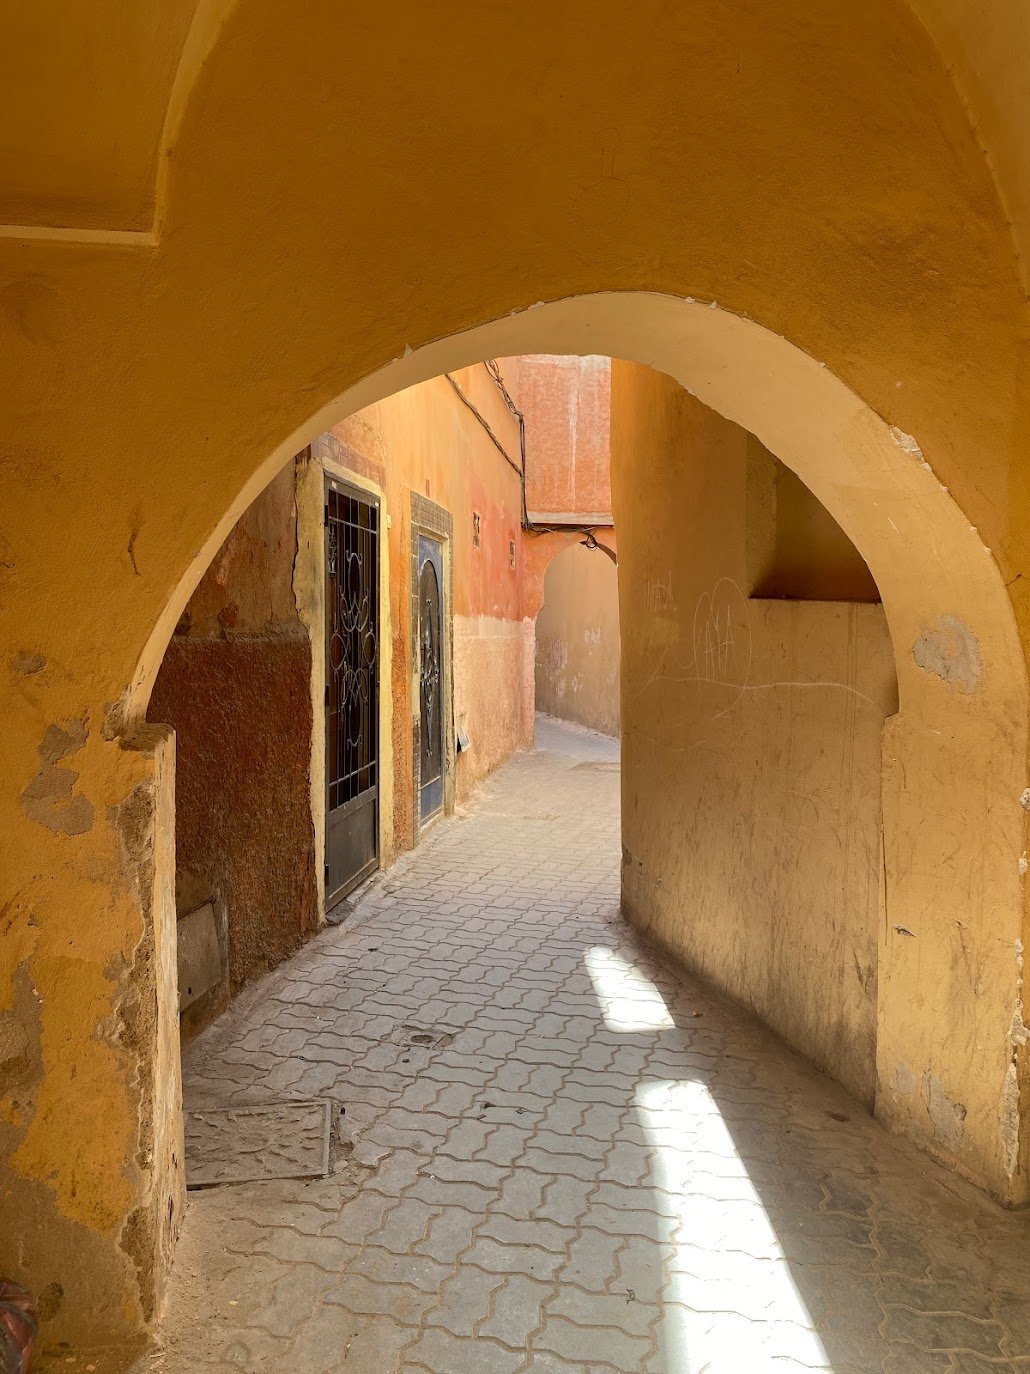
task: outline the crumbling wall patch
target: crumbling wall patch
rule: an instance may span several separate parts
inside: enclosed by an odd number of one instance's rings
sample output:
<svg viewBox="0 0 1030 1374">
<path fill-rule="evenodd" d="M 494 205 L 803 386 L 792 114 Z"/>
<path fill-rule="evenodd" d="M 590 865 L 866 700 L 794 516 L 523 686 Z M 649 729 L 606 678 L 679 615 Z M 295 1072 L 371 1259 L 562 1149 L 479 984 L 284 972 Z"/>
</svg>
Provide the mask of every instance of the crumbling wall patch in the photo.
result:
<svg viewBox="0 0 1030 1374">
<path fill-rule="evenodd" d="M 60 765 L 62 760 L 78 752 L 85 746 L 88 735 L 86 716 L 67 722 L 62 726 L 50 724 L 37 748 L 42 765 L 21 794 L 21 805 L 27 816 L 57 833 L 76 835 L 89 831 L 93 826 L 94 808 L 89 799 L 74 790 L 79 775 L 77 771 Z"/>
<path fill-rule="evenodd" d="M 949 684 L 955 684 L 961 691 L 971 694 L 977 689 L 982 671 L 981 655 L 977 637 L 963 621 L 949 614 L 944 614 L 939 617 L 935 627 L 924 629 L 911 650 L 915 661 L 925 671 L 933 673 Z"/>
<path fill-rule="evenodd" d="M 963 1104 L 952 1101 L 947 1094 L 941 1079 L 928 1071 L 924 1077 L 924 1090 L 934 1138 L 950 1152 L 956 1155 L 960 1152 L 967 1110 Z"/>
</svg>

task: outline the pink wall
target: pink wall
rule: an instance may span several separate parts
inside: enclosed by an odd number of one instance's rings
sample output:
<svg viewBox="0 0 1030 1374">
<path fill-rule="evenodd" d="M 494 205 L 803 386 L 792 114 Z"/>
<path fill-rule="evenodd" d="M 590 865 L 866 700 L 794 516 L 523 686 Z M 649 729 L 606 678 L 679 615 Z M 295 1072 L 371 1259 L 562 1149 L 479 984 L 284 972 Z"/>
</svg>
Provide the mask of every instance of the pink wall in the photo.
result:
<svg viewBox="0 0 1030 1374">
<path fill-rule="evenodd" d="M 611 497 L 609 468 L 611 359 L 599 356 L 529 355 L 498 360 L 507 388 L 526 419 L 527 469 L 527 503 L 532 516 L 611 516 Z"/>
</svg>

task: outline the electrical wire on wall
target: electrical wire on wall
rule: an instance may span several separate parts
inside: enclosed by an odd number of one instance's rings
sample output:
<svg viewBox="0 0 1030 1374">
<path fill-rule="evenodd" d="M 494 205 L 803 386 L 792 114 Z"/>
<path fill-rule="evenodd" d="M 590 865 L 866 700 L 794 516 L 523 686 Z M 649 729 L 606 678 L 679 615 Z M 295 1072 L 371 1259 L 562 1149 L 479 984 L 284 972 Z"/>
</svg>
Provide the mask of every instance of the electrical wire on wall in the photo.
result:
<svg viewBox="0 0 1030 1374">
<path fill-rule="evenodd" d="M 518 462 L 511 456 L 485 417 L 463 390 L 453 375 L 448 372 L 444 376 L 461 401 L 472 413 L 488 435 L 491 441 L 508 464 L 519 475 L 521 504 L 521 525 L 524 532 L 534 534 L 565 532 L 581 533 L 585 536 L 580 542 L 585 548 L 602 550 L 617 567 L 617 556 L 614 550 L 598 541 L 595 532 L 596 526 L 538 523 L 531 520 L 528 511 L 526 491 L 526 419 L 508 391 L 496 360 L 487 358 L 483 364 L 500 392 L 506 406 L 517 422 L 519 435 L 520 457 Z"/>
</svg>

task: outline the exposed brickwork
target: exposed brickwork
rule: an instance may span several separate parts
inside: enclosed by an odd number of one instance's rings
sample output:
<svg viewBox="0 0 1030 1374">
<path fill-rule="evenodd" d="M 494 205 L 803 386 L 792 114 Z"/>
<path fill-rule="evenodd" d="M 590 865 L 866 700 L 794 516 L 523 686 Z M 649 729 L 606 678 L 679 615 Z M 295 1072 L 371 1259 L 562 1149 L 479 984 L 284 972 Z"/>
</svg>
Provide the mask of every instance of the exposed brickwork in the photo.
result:
<svg viewBox="0 0 1030 1374">
<path fill-rule="evenodd" d="M 881 1130 L 856 1102 L 763 1030 L 641 947 L 618 917 L 618 779 L 610 741 L 542 725 L 550 750 L 519 755 L 484 786 L 474 808 L 438 828 L 375 887 L 352 926 L 327 931 L 240 1001 L 188 1049 L 185 1086 L 191 1107 L 326 1094 L 343 1106 L 343 1138 L 330 1179 L 221 1188 L 191 1196 L 157 1366 L 167 1372 L 291 1370 L 291 1374 L 731 1374 L 822 1369 L 844 1374 L 1030 1369 L 1028 1218 L 1006 1213 Z"/>
</svg>

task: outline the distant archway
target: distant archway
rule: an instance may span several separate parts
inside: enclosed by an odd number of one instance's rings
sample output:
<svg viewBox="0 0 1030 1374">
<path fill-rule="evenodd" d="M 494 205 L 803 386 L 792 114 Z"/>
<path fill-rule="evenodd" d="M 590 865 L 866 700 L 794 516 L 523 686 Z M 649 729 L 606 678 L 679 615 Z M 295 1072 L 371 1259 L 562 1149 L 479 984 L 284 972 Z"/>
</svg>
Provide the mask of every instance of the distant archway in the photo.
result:
<svg viewBox="0 0 1030 1374">
<path fill-rule="evenodd" d="M 544 597 L 536 621 L 535 701 L 536 710 L 616 738 L 620 732 L 620 655 L 618 575 L 615 560 L 600 547 L 577 541 L 550 560 L 544 579 Z M 614 532 L 601 530 L 598 538 L 607 547 L 614 545 Z"/>
</svg>

